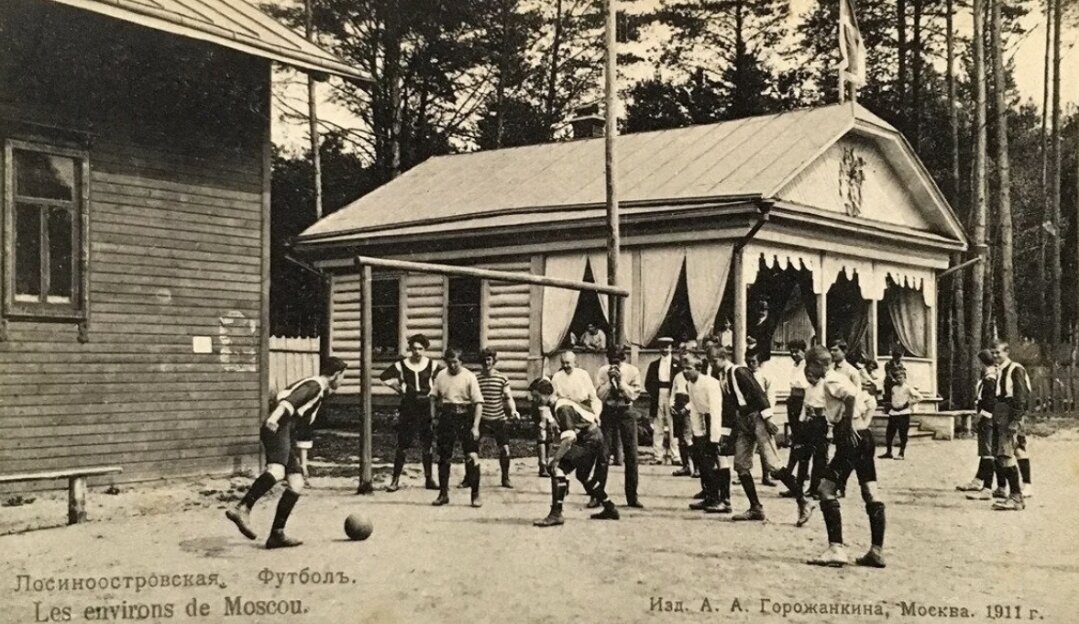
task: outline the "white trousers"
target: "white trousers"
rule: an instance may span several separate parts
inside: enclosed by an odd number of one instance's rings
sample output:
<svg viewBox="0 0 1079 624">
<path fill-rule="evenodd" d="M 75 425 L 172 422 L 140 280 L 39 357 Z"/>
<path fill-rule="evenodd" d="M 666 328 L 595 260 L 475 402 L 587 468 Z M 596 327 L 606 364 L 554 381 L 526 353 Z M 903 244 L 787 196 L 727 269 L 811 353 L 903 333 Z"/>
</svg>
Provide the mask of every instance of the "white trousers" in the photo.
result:
<svg viewBox="0 0 1079 624">
<path fill-rule="evenodd" d="M 662 460 L 667 454 L 664 444 L 666 440 L 669 449 L 669 454 L 673 463 L 681 463 L 678 441 L 674 437 L 674 426 L 670 401 L 670 389 L 659 389 L 658 406 L 656 415 L 653 421 L 653 451 L 655 460 Z"/>
</svg>

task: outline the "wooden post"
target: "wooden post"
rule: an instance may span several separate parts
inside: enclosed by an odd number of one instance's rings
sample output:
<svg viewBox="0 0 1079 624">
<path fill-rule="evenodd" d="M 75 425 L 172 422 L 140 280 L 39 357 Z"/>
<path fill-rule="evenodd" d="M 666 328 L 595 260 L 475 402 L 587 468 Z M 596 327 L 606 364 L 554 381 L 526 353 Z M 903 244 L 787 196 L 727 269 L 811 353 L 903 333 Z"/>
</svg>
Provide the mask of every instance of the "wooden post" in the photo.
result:
<svg viewBox="0 0 1079 624">
<path fill-rule="evenodd" d="M 362 421 L 360 465 L 361 469 L 357 494 L 373 494 L 372 457 L 372 399 L 371 376 L 373 355 L 372 348 L 372 268 L 368 265 L 362 265 L 360 277 L 361 289 L 361 355 L 360 380 Z"/>
<path fill-rule="evenodd" d="M 744 248 L 736 248 L 732 260 L 732 270 L 734 274 L 734 300 L 735 304 L 734 315 L 735 319 L 734 336 L 734 361 L 740 364 L 744 363 L 748 343 L 747 294 L 747 285 L 745 280 L 744 261 Z"/>
<path fill-rule="evenodd" d="M 316 219 L 321 219 L 323 214 L 323 201 L 322 174 L 317 109 L 316 81 L 312 73 L 308 73 L 307 80 L 309 119 L 309 135 L 314 178 L 315 202 Z M 314 22 L 312 0 L 305 0 L 305 36 L 308 41 L 314 42 Z"/>
<path fill-rule="evenodd" d="M 878 348 L 879 329 L 878 324 L 878 301 L 874 299 L 869 300 L 868 322 L 869 344 L 869 355 L 874 361 L 879 357 Z"/>
<path fill-rule="evenodd" d="M 827 292 L 822 292 L 817 294 L 818 331 L 818 343 L 827 348 L 827 336 L 826 332 L 827 328 L 826 318 L 827 312 Z M 822 280 L 822 291 L 824 290 Z"/>
<path fill-rule="evenodd" d="M 620 220 L 617 190 L 617 167 L 615 144 L 617 132 L 617 42 L 616 0 L 606 0 L 606 18 L 605 37 L 606 41 L 605 60 L 605 161 L 606 197 L 608 224 L 608 264 L 607 269 L 609 285 L 618 287 L 620 254 Z M 611 324 L 611 346 L 620 346 L 623 341 L 623 298 L 611 294 L 608 307 Z"/>
<path fill-rule="evenodd" d="M 87 516 L 85 506 L 87 487 L 86 476 L 75 476 L 69 478 L 68 524 L 77 524 L 85 521 Z"/>
<path fill-rule="evenodd" d="M 320 280 L 321 282 L 323 298 L 323 317 L 321 321 L 319 332 L 319 366 L 331 356 L 332 350 L 333 299 L 333 275 L 330 273 L 325 273 Z"/>
<path fill-rule="evenodd" d="M 542 341 L 543 301 L 543 287 L 533 283 L 530 287 L 529 300 L 529 326 L 533 329 L 529 333 L 529 348 L 527 364 L 527 371 L 529 382 L 540 377 L 544 374 L 544 358 Z M 545 257 L 537 254 L 532 256 L 530 262 L 532 275 L 545 275 Z"/>
</svg>

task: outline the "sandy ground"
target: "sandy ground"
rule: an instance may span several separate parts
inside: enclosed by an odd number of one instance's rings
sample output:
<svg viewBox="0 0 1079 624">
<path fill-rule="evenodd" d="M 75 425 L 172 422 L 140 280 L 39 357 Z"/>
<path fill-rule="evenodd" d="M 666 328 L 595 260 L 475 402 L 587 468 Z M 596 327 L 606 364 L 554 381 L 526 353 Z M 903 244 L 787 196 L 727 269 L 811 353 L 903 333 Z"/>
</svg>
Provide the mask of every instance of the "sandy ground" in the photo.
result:
<svg viewBox="0 0 1079 624">
<path fill-rule="evenodd" d="M 435 509 L 412 471 L 411 487 L 397 493 L 355 497 L 353 481 L 343 477 L 316 477 L 289 525 L 290 533 L 307 541 L 301 548 L 270 552 L 240 537 L 221 511 L 246 480 L 213 479 L 127 489 L 113 496 L 91 491 L 90 523 L 0 536 L 4 588 L 0 622 L 129 620 L 148 613 L 149 605 L 172 605 L 172 617 L 147 617 L 141 621 L 266 622 L 550 622 L 574 618 L 581 622 L 715 621 L 792 622 L 937 621 L 937 607 L 968 609 L 970 622 L 992 621 L 990 605 L 1010 605 L 1017 619 L 1061 623 L 1079 622 L 1079 504 L 1079 439 L 1069 432 L 1035 442 L 1035 496 L 1024 513 L 998 513 L 953 491 L 956 483 L 973 476 L 973 441 L 913 443 L 906 462 L 879 460 L 882 489 L 888 503 L 887 570 L 821 569 L 802 563 L 827 545 L 819 511 L 805 529 L 794 528 L 794 504 L 769 488 L 763 495 L 769 523 L 746 525 L 687 511 L 686 505 L 697 486 L 691 479 L 669 477 L 670 467 L 649 466 L 642 468 L 642 511 L 624 510 L 621 522 L 588 521 L 580 486 L 573 484 L 563 527 L 538 530 L 530 523 L 548 511 L 548 482 L 534 476 L 534 460 L 514 460 L 516 490 L 497 488 L 496 462 L 485 463 L 485 507 L 468 508 L 466 491 L 451 491 L 452 506 Z M 36 591 L 32 587 L 48 579 L 174 575 L 218 574 L 224 586 Z M 0 509 L 0 531 L 64 518 L 64 499 L 48 494 L 28 506 Z M 866 549 L 869 535 L 863 507 L 856 495 L 844 501 L 847 540 L 852 557 Z M 252 610 L 259 600 L 301 610 L 296 615 L 228 615 L 227 599 L 238 598 Z M 354 511 L 371 517 L 376 530 L 366 542 L 348 542 L 342 534 L 343 518 Z M 303 569 L 348 578 L 344 584 L 299 584 Z M 271 522 L 276 494 L 255 508 L 254 523 L 264 533 Z M 842 604 L 867 606 L 886 615 L 842 615 Z M 797 613 L 819 603 L 835 604 L 840 614 Z M 655 610 L 656 598 L 682 604 L 686 612 Z M 610 489 L 622 503 L 622 474 L 616 467 Z M 192 599 L 208 605 L 204 617 L 186 615 Z M 261 581 L 270 572 L 285 574 L 283 583 Z M 922 607 L 906 616 L 901 601 Z M 739 488 L 734 490 L 735 508 L 745 506 Z M 120 610 L 91 610 L 108 604 Z"/>
</svg>

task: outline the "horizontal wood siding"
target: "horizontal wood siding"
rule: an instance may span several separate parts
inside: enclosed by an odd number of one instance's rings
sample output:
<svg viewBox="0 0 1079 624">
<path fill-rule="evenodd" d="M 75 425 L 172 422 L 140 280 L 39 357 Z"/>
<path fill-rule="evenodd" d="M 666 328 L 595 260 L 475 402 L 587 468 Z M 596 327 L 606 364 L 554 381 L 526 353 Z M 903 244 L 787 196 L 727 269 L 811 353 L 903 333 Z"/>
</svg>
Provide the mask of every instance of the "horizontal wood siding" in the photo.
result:
<svg viewBox="0 0 1079 624">
<path fill-rule="evenodd" d="M 488 282 L 487 311 L 484 320 L 487 340 L 485 344 L 499 352 L 498 368 L 510 378 L 512 388 L 517 396 L 522 397 L 526 394 L 529 381 L 527 373 L 530 329 L 529 324 L 530 286 L 526 284 L 513 284 L 502 282 Z M 480 266 L 488 269 L 524 273 L 530 273 L 530 260 L 524 260 L 501 263 L 486 263 Z"/>
<path fill-rule="evenodd" d="M 136 481 L 167 476 L 257 468 L 259 461 L 258 427 L 267 397 L 261 396 L 259 363 L 261 292 L 262 154 L 216 151 L 211 146 L 196 155 L 161 142 L 152 147 L 134 144 L 103 131 L 91 147 L 90 304 L 89 342 L 80 344 L 74 324 L 10 321 L 7 340 L 0 343 L 0 474 L 104 464 L 124 466 L 123 475 L 98 478 L 96 482 Z M 212 354 L 193 353 L 193 336 L 211 337 Z"/>
<path fill-rule="evenodd" d="M 492 282 L 487 285 L 487 313 L 484 320 L 487 345 L 499 351 L 499 368 L 510 377 L 514 391 L 523 398 L 528 384 L 527 365 L 529 334 L 529 313 L 530 287 L 526 285 Z M 436 275 L 411 274 L 404 277 L 405 305 L 403 309 L 405 334 L 424 333 L 432 343 L 427 355 L 438 359 L 444 347 L 443 335 L 444 313 L 444 277 Z M 360 362 L 359 281 L 357 273 L 335 275 L 333 295 L 332 349 L 334 354 L 356 364 Z M 389 397 L 393 393 L 381 384 L 377 376 L 393 361 L 387 358 L 377 358 L 371 371 L 373 395 Z M 479 264 L 482 268 L 528 273 L 530 266 L 527 259 L 517 261 Z M 359 368 L 350 366 L 339 394 L 359 396 Z"/>
</svg>

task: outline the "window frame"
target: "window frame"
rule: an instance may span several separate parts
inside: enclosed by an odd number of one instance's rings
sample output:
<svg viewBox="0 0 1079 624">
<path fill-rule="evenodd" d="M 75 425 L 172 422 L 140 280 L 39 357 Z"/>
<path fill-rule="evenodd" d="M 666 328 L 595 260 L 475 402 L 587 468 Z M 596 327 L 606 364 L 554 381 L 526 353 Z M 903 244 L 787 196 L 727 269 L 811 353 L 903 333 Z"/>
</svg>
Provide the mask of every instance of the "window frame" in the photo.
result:
<svg viewBox="0 0 1079 624">
<path fill-rule="evenodd" d="M 484 347 L 484 325 L 486 280 L 478 278 L 461 276 L 446 276 L 445 283 L 445 343 L 447 347 L 456 347 L 462 349 L 462 354 L 468 359 L 478 358 L 480 352 Z M 475 325 L 474 331 L 477 342 L 474 349 L 470 348 L 474 345 L 463 345 L 456 341 L 453 332 L 453 325 L 451 317 L 455 308 L 474 307 L 476 308 Z M 455 280 L 467 280 L 476 282 L 478 298 L 474 304 L 470 302 L 466 304 L 453 303 L 452 298 L 453 284 Z"/>
<path fill-rule="evenodd" d="M 372 278 L 372 316 L 375 317 L 375 311 L 379 309 L 392 308 L 396 310 L 396 315 L 394 319 L 394 341 L 392 345 L 376 345 L 374 333 L 372 331 L 372 351 L 374 359 L 395 359 L 400 355 L 402 342 L 404 338 L 402 328 L 402 321 L 404 314 L 404 308 L 401 295 L 404 284 L 404 276 L 399 274 L 375 274 Z M 381 305 L 376 305 L 374 293 L 374 287 L 376 282 L 394 282 L 394 300 L 392 304 L 388 302 Z M 377 351 L 380 347 L 384 351 Z"/>
<path fill-rule="evenodd" d="M 90 159 L 88 150 L 47 142 L 7 138 L 4 140 L 3 163 L 3 315 L 5 319 L 52 321 L 74 321 L 84 324 L 88 320 L 89 304 L 89 257 Z M 48 302 L 47 281 L 43 284 L 41 300 L 35 302 L 21 301 L 16 297 L 15 254 L 15 236 L 14 225 L 17 202 L 15 187 L 15 154 L 17 150 L 69 158 L 76 160 L 77 190 L 72 202 L 75 206 L 75 216 L 72 220 L 72 234 L 76 238 L 72 246 L 72 296 L 68 302 Z M 41 206 L 68 204 L 62 200 L 28 199 Z M 48 273 L 49 265 L 43 262 L 39 270 Z M 43 245 L 43 260 L 47 252 L 47 245 Z M 85 327 L 80 327 L 80 337 L 84 334 Z"/>
</svg>

